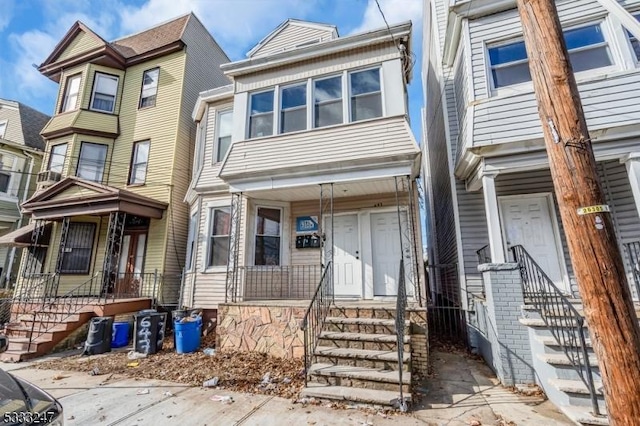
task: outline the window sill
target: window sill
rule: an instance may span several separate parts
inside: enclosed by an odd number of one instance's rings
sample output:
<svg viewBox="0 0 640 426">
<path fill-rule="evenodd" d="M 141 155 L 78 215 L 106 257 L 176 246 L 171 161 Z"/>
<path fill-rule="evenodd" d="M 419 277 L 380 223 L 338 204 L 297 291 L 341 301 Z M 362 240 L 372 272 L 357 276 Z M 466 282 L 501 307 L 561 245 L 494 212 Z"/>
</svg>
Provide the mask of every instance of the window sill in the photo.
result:
<svg viewBox="0 0 640 426">
<path fill-rule="evenodd" d="M 227 267 L 226 265 L 224 266 L 214 266 L 208 267 L 201 272 L 205 274 L 225 273 L 227 272 Z"/>
<path fill-rule="evenodd" d="M 89 108 L 88 111 L 109 115 L 115 115 L 115 112 L 113 111 L 108 111 L 91 108 Z"/>
<path fill-rule="evenodd" d="M 140 111 L 147 110 L 155 108 L 156 104 L 142 107 L 138 107 L 139 112 Z"/>
<path fill-rule="evenodd" d="M 142 183 L 138 183 L 128 184 L 127 183 L 126 188 L 135 188 L 142 187 L 146 186 L 146 182 Z"/>
</svg>

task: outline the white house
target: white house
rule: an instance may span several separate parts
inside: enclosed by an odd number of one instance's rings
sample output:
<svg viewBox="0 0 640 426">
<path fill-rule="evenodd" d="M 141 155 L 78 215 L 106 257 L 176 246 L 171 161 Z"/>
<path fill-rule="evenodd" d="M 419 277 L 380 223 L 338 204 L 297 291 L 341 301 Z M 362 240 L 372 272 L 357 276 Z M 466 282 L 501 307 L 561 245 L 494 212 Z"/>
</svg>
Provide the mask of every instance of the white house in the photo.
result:
<svg viewBox="0 0 640 426">
<path fill-rule="evenodd" d="M 425 53 L 422 68 L 426 92 L 424 162 L 430 211 L 428 215 L 428 243 L 434 264 L 451 266 L 432 269 L 431 292 L 456 304 L 466 313 L 470 344 L 484 355 L 504 382 L 529 382 L 536 377 L 549 396 L 562 406 L 577 405 L 575 395 L 565 389 L 557 380 L 576 379 L 582 392 L 589 384 L 568 373 L 550 378 L 535 351 L 550 353 L 554 336 L 542 338 L 550 345 L 538 348 L 519 319 L 532 315 L 549 327 L 551 319 L 541 316 L 531 295 L 544 293 L 540 287 L 531 291 L 531 275 L 520 275 L 516 269 L 511 303 L 501 307 L 502 298 L 496 298 L 496 268 L 478 266 L 486 263 L 497 265 L 516 261 L 525 274 L 529 265 L 544 273 L 544 291 L 567 297 L 562 303 L 573 303 L 578 314 L 581 309 L 576 281 L 558 211 L 522 35 L 522 29 L 515 1 L 466 1 L 426 0 L 425 5 Z M 638 260 L 640 253 L 640 101 L 636 93 L 640 84 L 640 49 L 637 41 L 622 24 L 632 16 L 640 15 L 640 1 L 574 0 L 556 2 L 573 70 L 576 76 L 596 158 L 599 175 L 624 259 L 628 284 L 635 301 L 639 296 Z M 500 334 L 500 311 L 513 313 L 511 326 L 521 334 L 522 342 Z M 501 354 L 497 346 L 515 347 L 524 342 L 521 352 L 514 350 L 511 355 Z M 520 306 L 524 304 L 533 308 L 521 315 Z M 599 385 L 597 368 L 593 367 L 596 389 Z"/>
</svg>

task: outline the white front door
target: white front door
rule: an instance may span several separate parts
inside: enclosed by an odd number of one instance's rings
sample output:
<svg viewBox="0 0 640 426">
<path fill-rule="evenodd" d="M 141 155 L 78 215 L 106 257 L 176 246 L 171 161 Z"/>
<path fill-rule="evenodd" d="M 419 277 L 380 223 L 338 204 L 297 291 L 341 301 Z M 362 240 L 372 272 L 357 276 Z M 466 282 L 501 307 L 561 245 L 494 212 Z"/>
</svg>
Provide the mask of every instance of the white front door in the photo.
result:
<svg viewBox="0 0 640 426">
<path fill-rule="evenodd" d="M 334 250 L 333 256 L 334 266 L 334 292 L 337 297 L 346 297 L 348 296 L 357 297 L 362 297 L 362 277 L 359 247 L 358 216 L 354 214 L 333 216 L 333 228 Z"/>
<path fill-rule="evenodd" d="M 562 251 L 557 237 L 558 233 L 556 224 L 551 215 L 551 209 L 548 196 L 536 195 L 536 196 L 501 197 L 500 202 L 503 232 L 503 236 L 507 249 L 516 245 L 522 245 L 535 261 L 560 289 L 568 292 L 568 287 L 563 279 L 562 267 L 560 258 Z"/>
<path fill-rule="evenodd" d="M 370 217 L 371 225 L 373 284 L 374 296 L 397 296 L 400 260 L 402 255 L 400 247 L 400 239 L 397 212 L 389 212 L 385 213 L 372 213 Z"/>
</svg>

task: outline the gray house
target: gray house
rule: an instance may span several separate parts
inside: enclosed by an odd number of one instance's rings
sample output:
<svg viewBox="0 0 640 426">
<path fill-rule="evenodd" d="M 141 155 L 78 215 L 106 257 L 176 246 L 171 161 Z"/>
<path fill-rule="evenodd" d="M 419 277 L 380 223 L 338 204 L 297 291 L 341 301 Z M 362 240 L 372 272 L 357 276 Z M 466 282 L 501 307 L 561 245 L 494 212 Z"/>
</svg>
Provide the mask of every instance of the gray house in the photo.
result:
<svg viewBox="0 0 640 426">
<path fill-rule="evenodd" d="M 424 114 L 424 164 L 429 207 L 427 228 L 431 267 L 430 288 L 433 297 L 445 300 L 465 313 L 469 344 L 486 358 L 504 384 L 539 383 L 552 400 L 575 419 L 603 423 L 606 419 L 584 413 L 605 412 L 599 392 L 599 374 L 587 331 L 583 331 L 580 299 L 555 196 L 515 1 L 473 2 L 466 1 L 426 0 L 423 76 L 427 102 Z M 638 258 L 640 254 L 640 101 L 636 93 L 640 84 L 640 50 L 638 42 L 622 24 L 632 16 L 640 16 L 640 1 L 573 0 L 556 2 L 593 143 L 599 176 L 611 211 L 632 297 L 639 300 Z"/>
<path fill-rule="evenodd" d="M 34 176 L 40 169 L 44 144 L 40 132 L 50 117 L 21 103 L 13 101 L 0 99 L 0 288 L 12 282 L 15 275 L 11 270 L 17 270 L 20 258 L 16 244 L 10 233 L 28 222 L 20 213 L 20 203 L 32 195 L 35 189 L 36 181 Z"/>
</svg>

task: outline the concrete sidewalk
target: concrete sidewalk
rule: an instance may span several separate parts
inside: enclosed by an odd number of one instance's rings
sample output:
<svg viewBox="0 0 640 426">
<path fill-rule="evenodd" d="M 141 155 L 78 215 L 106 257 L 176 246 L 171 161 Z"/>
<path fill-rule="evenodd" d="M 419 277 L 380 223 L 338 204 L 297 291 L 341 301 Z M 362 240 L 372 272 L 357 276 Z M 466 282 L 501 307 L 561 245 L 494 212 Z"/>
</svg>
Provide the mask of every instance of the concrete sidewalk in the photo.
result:
<svg viewBox="0 0 640 426">
<path fill-rule="evenodd" d="M 324 406 L 293 404 L 287 399 L 262 395 L 251 395 L 212 389 L 205 389 L 158 380 L 135 380 L 120 376 L 90 376 L 85 373 L 34 369 L 32 363 L 12 364 L 0 364 L 2 368 L 39 386 L 58 398 L 64 407 L 65 425 L 156 425 L 163 424 L 209 425 L 367 425 L 521 425 L 572 424 L 552 406 L 538 397 L 522 397 L 494 384 L 491 380 L 491 372 L 480 362 L 460 354 L 432 353 L 437 377 L 427 380 L 420 389 L 413 412 L 407 415 L 393 415 L 384 417 L 376 413 L 357 410 L 332 409 Z M 231 396 L 234 402 L 230 404 L 209 399 L 214 395 Z"/>
</svg>

